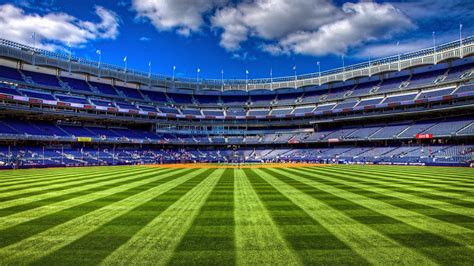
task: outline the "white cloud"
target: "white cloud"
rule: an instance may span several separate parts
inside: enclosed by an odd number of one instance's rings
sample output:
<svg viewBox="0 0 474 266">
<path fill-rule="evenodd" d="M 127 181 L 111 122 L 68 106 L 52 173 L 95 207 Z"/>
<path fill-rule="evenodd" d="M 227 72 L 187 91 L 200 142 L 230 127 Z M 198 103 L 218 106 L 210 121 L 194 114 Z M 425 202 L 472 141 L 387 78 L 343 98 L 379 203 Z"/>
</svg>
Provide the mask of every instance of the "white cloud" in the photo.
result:
<svg viewBox="0 0 474 266">
<path fill-rule="evenodd" d="M 64 44 L 69 43 L 74 46 L 80 46 L 85 44 L 90 41 L 98 39 L 115 39 L 119 33 L 119 19 L 116 14 L 100 6 L 95 6 L 95 13 L 100 18 L 100 22 L 85 21 L 64 13 L 49 13 L 44 15 L 34 14 L 28 14 L 22 9 L 9 4 L 0 5 L 0 38 L 3 38 L 22 43 L 32 43 L 32 34 L 35 33 L 36 39 L 36 47 L 51 50 L 59 49 Z"/>
<path fill-rule="evenodd" d="M 295 0 L 291 1 L 283 0 L 258 0 L 251 2 L 244 2 L 236 6 L 232 6 L 224 8 L 218 11 L 211 19 L 213 27 L 223 29 L 221 40 L 221 45 L 228 50 L 236 50 L 240 48 L 240 43 L 246 40 L 250 35 L 259 37 L 268 40 L 279 39 L 297 31 L 310 30 L 317 28 L 337 18 L 341 17 L 341 13 L 329 0 Z"/>
<path fill-rule="evenodd" d="M 206 12 L 212 11 L 213 9 L 226 3 L 228 0 L 133 0 L 132 7 L 138 14 L 138 18 L 148 18 L 157 29 L 163 31 L 175 30 L 180 34 L 186 36 L 190 35 L 193 32 L 197 32 L 205 23 L 203 16 Z"/>
<path fill-rule="evenodd" d="M 297 0 L 293 1 L 279 0 L 256 0 L 252 2 L 245 2 L 233 7 L 227 7 L 218 11 L 212 18 L 213 27 L 222 29 L 221 46 L 230 51 L 234 51 L 240 49 L 240 44 L 252 36 L 260 37 L 264 42 L 261 49 L 272 54 L 288 54 L 293 53 L 313 55 L 334 54 L 344 53 L 350 48 L 378 38 L 388 38 L 395 33 L 414 27 L 410 19 L 391 4 L 380 4 L 372 2 L 346 3 L 340 8 L 336 7 L 332 2 L 324 0 Z"/>
</svg>

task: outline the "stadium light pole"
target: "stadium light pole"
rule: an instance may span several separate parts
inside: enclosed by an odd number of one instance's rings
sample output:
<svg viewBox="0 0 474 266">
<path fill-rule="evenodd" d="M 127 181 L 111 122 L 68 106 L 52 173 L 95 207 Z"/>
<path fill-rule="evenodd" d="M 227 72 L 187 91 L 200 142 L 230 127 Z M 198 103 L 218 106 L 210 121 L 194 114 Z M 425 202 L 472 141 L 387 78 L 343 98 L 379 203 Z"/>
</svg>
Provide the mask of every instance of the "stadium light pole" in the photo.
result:
<svg viewBox="0 0 474 266">
<path fill-rule="evenodd" d="M 270 76 L 271 90 L 273 90 L 273 72 L 271 67 L 270 72 Z"/>
<path fill-rule="evenodd" d="M 174 89 L 175 86 L 175 76 L 176 66 L 173 66 L 172 77 L 172 83 Z"/>
<path fill-rule="evenodd" d="M 460 24 L 459 27 L 459 33 L 460 49 L 460 57 L 463 58 L 462 40 L 462 32 L 463 24 Z"/>
<path fill-rule="evenodd" d="M 99 58 L 98 63 L 98 68 L 99 78 L 101 75 L 101 50 L 96 50 L 96 54 L 97 54 Z"/>
<path fill-rule="evenodd" d="M 224 71 L 225 70 L 221 69 L 221 79 L 222 91 L 224 91 Z"/>
<path fill-rule="evenodd" d="M 69 65 L 69 73 L 71 73 L 71 68 L 72 68 L 71 64 L 72 54 L 72 50 L 70 42 L 67 42 L 66 45 L 68 48 L 68 53 L 69 53 L 68 57 Z"/>
<path fill-rule="evenodd" d="M 321 81 L 321 70 L 320 61 L 317 61 L 318 70 L 319 80 L 319 85 L 320 87 L 322 82 Z"/>
<path fill-rule="evenodd" d="M 293 68 L 294 74 L 294 84 L 296 90 L 297 87 L 297 77 L 296 66 L 295 64 Z"/>
<path fill-rule="evenodd" d="M 437 63 L 437 57 L 436 42 L 436 35 L 435 31 L 432 32 L 433 44 L 433 49 L 434 54 L 433 56 L 435 66 Z"/>
<path fill-rule="evenodd" d="M 36 34 L 34 31 L 32 35 L 31 35 L 33 42 L 33 65 L 35 65 L 36 57 L 35 59 L 36 55 L 35 57 L 36 51 Z"/>
<path fill-rule="evenodd" d="M 197 68 L 197 79 L 196 79 L 198 84 L 199 84 L 199 80 L 200 68 Z"/>
<path fill-rule="evenodd" d="M 99 59 L 98 62 L 98 67 L 100 70 L 101 66 L 101 50 L 96 50 L 96 54 L 97 54 Z"/>
<path fill-rule="evenodd" d="M 151 61 L 149 61 L 148 66 L 148 77 L 151 78 Z"/>
<path fill-rule="evenodd" d="M 398 71 L 401 71 L 401 61 L 400 63 L 401 59 L 399 44 L 401 43 L 397 42 L 397 46 L 398 58 Z"/>
<path fill-rule="evenodd" d="M 248 91 L 248 78 L 249 72 L 250 71 L 246 70 L 246 91 Z"/>
<path fill-rule="evenodd" d="M 345 81 L 345 62 L 344 55 L 342 55 L 342 59 L 343 73 L 342 72 L 343 76 L 343 81 Z"/>
<path fill-rule="evenodd" d="M 369 76 L 370 78 L 371 76 L 371 57 L 369 56 L 368 66 Z"/>
<path fill-rule="evenodd" d="M 124 73 L 128 72 L 127 71 L 127 63 L 128 59 L 126 55 L 123 60 L 124 62 Z"/>
</svg>

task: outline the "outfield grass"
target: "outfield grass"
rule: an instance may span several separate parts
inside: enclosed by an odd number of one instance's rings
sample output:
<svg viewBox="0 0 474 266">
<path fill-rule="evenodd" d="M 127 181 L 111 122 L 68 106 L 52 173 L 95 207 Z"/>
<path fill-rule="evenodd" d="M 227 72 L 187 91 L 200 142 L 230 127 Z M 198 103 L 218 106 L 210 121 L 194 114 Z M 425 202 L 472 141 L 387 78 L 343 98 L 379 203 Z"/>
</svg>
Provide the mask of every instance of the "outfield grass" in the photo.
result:
<svg viewBox="0 0 474 266">
<path fill-rule="evenodd" d="M 128 264 L 219 264 L 260 265 L 345 264 L 474 265 L 474 170 L 465 168 L 446 168 L 375 166 L 337 166 L 288 168 L 234 169 L 204 168 L 190 169 L 126 166 L 122 167 L 104 167 L 0 171 L 0 264 L 71 264 L 78 265 L 103 264 L 107 265 Z"/>
</svg>

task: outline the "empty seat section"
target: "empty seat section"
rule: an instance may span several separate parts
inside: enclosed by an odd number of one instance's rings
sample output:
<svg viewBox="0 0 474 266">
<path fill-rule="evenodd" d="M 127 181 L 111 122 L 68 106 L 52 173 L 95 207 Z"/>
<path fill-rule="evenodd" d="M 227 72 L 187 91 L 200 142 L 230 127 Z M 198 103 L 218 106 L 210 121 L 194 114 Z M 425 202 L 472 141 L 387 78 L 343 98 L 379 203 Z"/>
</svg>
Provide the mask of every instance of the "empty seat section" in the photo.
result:
<svg viewBox="0 0 474 266">
<path fill-rule="evenodd" d="M 324 99 L 328 101 L 331 100 L 340 99 L 344 98 L 345 95 L 352 91 L 353 86 L 349 86 L 351 87 L 347 87 L 331 89 L 327 95 L 326 99 Z"/>
<path fill-rule="evenodd" d="M 45 74 L 41 73 L 22 70 L 23 74 L 27 77 L 31 78 L 34 82 L 34 83 L 47 86 L 60 87 L 59 79 L 54 75 Z"/>
<path fill-rule="evenodd" d="M 96 88 L 101 94 L 118 96 L 118 94 L 113 86 L 108 84 L 93 82 L 89 82 L 89 83 L 91 86 Z"/>
<path fill-rule="evenodd" d="M 399 137 L 412 138 L 413 138 L 418 134 L 430 128 L 436 124 L 434 123 L 418 123 L 410 126 L 409 128 L 399 135 Z"/>
<path fill-rule="evenodd" d="M 91 92 L 90 86 L 89 85 L 85 80 L 77 79 L 66 77 L 60 77 L 60 78 L 64 84 L 65 83 L 73 90 L 82 91 Z"/>
<path fill-rule="evenodd" d="M 91 99 L 92 104 L 97 105 L 95 106 L 110 107 L 115 107 L 111 101 L 102 100 L 96 99 Z"/>
<path fill-rule="evenodd" d="M 115 103 L 118 107 L 123 109 L 138 110 L 138 108 L 134 105 L 126 101 L 119 101 L 121 100 L 115 102 Z"/>
<path fill-rule="evenodd" d="M 200 104 L 208 104 L 217 105 L 219 102 L 219 96 L 215 95 L 194 95 L 194 99 Z"/>
<path fill-rule="evenodd" d="M 418 98 L 416 99 L 423 99 L 433 97 L 439 97 L 448 95 L 452 93 L 454 89 L 455 88 L 449 88 L 447 89 L 443 89 L 427 91 L 422 92 Z"/>
<path fill-rule="evenodd" d="M 302 99 L 302 103 L 315 103 L 319 101 L 319 97 L 323 95 L 324 95 L 325 91 L 324 91 L 320 90 L 322 91 L 317 91 L 305 92 Z"/>
<path fill-rule="evenodd" d="M 335 106 L 335 104 L 321 104 L 316 107 L 315 111 L 328 111 L 332 110 Z"/>
<path fill-rule="evenodd" d="M 162 103 L 167 103 L 168 101 L 168 100 L 165 93 L 163 92 L 153 91 L 145 90 L 141 90 L 142 94 L 146 95 L 149 99 L 155 102 Z"/>
<path fill-rule="evenodd" d="M 69 136 L 69 135 L 57 126 L 54 124 L 46 122 L 40 122 L 34 121 L 36 122 L 31 122 L 34 126 L 38 128 L 43 132 L 45 133 L 45 135 L 51 136 L 55 135 L 56 136 L 64 136 L 62 137 Z"/>
<path fill-rule="evenodd" d="M 396 91 L 400 89 L 400 85 L 404 82 L 406 82 L 409 78 L 409 76 L 401 76 L 403 77 L 388 78 L 390 79 L 382 80 L 384 81 L 380 84 L 378 89 L 377 92 L 385 92 Z"/>
<path fill-rule="evenodd" d="M 208 110 L 203 109 L 202 112 L 204 115 L 209 116 L 224 116 L 224 114 L 223 110 L 219 109 L 206 109 Z"/>
<path fill-rule="evenodd" d="M 249 100 L 249 96 L 235 95 L 223 95 L 222 97 L 221 95 L 222 102 L 226 105 L 238 105 L 243 106 L 241 105 L 246 105 Z"/>
<path fill-rule="evenodd" d="M 87 129 L 97 136 L 101 137 L 103 136 L 117 138 L 121 136 L 114 132 L 109 129 L 100 127 L 87 127 Z"/>
<path fill-rule="evenodd" d="M 170 107 L 159 107 L 159 109 L 162 113 L 171 114 L 180 114 L 178 110 L 176 108 Z"/>
<path fill-rule="evenodd" d="M 115 88 L 119 91 L 123 92 L 124 95 L 129 98 L 138 99 L 143 100 L 143 98 L 138 89 L 129 88 L 125 87 L 115 86 Z"/>
<path fill-rule="evenodd" d="M 270 110 L 268 109 L 249 109 L 248 115 L 251 116 L 265 116 L 269 115 Z"/>
<path fill-rule="evenodd" d="M 184 115 L 193 115 L 200 116 L 202 115 L 201 110 L 196 108 L 196 109 L 187 108 L 185 109 L 181 109 L 181 113 Z"/>
<path fill-rule="evenodd" d="M 139 105 L 139 109 L 143 110 L 141 111 L 153 112 L 157 112 L 157 111 L 156 107 L 152 106 L 143 105 Z"/>
<path fill-rule="evenodd" d="M 353 91 L 351 95 L 352 96 L 362 96 L 369 95 L 374 88 L 375 88 L 382 82 L 378 81 L 372 81 L 374 82 L 370 82 L 357 85 L 357 86 Z"/>
<path fill-rule="evenodd" d="M 370 138 L 373 139 L 382 139 L 393 138 L 400 134 L 403 131 L 408 127 L 410 126 L 408 125 L 391 125 L 383 127 L 380 131 L 379 131 L 373 134 Z"/>
<path fill-rule="evenodd" d="M 380 127 L 366 127 L 364 128 L 360 128 L 356 130 L 350 134 L 346 136 L 346 138 L 351 139 L 366 139 L 368 138 L 376 132 L 380 130 L 382 128 Z"/>
<path fill-rule="evenodd" d="M 434 83 L 437 78 L 441 75 L 444 75 L 447 71 L 443 69 L 443 70 L 432 71 L 424 73 L 416 74 L 412 76 L 407 87 L 408 88 L 412 88 L 423 85 L 429 85 Z"/>
<path fill-rule="evenodd" d="M 360 100 L 358 104 L 357 103 L 357 107 L 366 106 L 368 106 L 380 104 L 380 102 L 385 98 L 381 97 L 380 98 L 376 98 L 364 99 Z"/>
<path fill-rule="evenodd" d="M 278 105 L 291 105 L 295 104 L 296 100 L 300 98 L 303 95 L 300 93 L 294 93 L 292 94 L 281 94 L 277 95 L 277 99 Z"/>
<path fill-rule="evenodd" d="M 295 111 L 294 109 L 293 114 L 302 114 L 309 113 L 313 112 L 313 111 L 315 108 L 315 106 L 309 106 L 305 107 L 299 107 L 295 108 Z"/>
<path fill-rule="evenodd" d="M 353 108 L 357 103 L 358 102 L 354 99 L 347 99 L 340 103 L 335 106 L 334 109 L 338 109 Z"/>
<path fill-rule="evenodd" d="M 288 108 L 284 109 L 274 109 L 271 111 L 271 115 L 287 115 L 291 113 L 293 109 L 291 108 Z"/>
<path fill-rule="evenodd" d="M 21 94 L 14 88 L 7 85 L 3 84 L 0 83 L 0 93 L 3 94 L 14 95 L 21 96 Z"/>
<path fill-rule="evenodd" d="M 180 104 L 192 104 L 193 102 L 192 95 L 184 94 L 180 94 L 168 93 L 168 95 L 175 103 Z"/>
<path fill-rule="evenodd" d="M 227 110 L 227 115 L 230 116 L 246 116 L 246 110 L 244 108 L 238 107 L 229 107 Z"/>
<path fill-rule="evenodd" d="M 19 81 L 23 82 L 24 81 L 20 72 L 16 69 L 3 66 L 0 66 L 0 77 L 12 80 Z"/>
<path fill-rule="evenodd" d="M 465 65 L 453 67 L 449 70 L 448 75 L 446 79 L 446 81 L 455 80 L 464 77 L 471 76 L 469 75 L 474 69 L 474 64 L 468 64 L 466 65 Z"/>
<path fill-rule="evenodd" d="M 56 95 L 56 97 L 59 101 L 72 103 L 85 104 L 89 104 L 89 102 L 84 98 L 77 97 L 66 95 Z"/>
<path fill-rule="evenodd" d="M 21 90 L 22 93 L 26 96 L 31 98 L 35 98 L 45 100 L 56 101 L 52 94 L 45 92 L 34 91 L 26 90 Z"/>
<path fill-rule="evenodd" d="M 275 99 L 275 95 L 254 95 L 256 96 L 251 96 L 251 99 L 252 105 L 257 106 L 270 106 L 274 100 Z"/>
<path fill-rule="evenodd" d="M 434 136 L 448 136 L 453 135 L 458 131 L 462 129 L 467 126 L 473 122 L 472 120 L 463 120 L 461 121 L 453 121 L 441 122 L 426 130 L 421 133 L 426 134 L 431 134 Z"/>
<path fill-rule="evenodd" d="M 1 121 L 9 128 L 14 129 L 12 130 L 18 134 L 39 135 L 45 135 L 45 133 L 40 130 L 27 121 L 10 119 L 5 119 Z M 14 134 L 13 131 L 12 134 Z"/>
<path fill-rule="evenodd" d="M 63 125 L 58 126 L 70 135 L 77 137 L 95 137 L 96 135 L 85 128 L 80 126 L 75 126 Z"/>
<path fill-rule="evenodd" d="M 455 92 L 456 94 L 459 93 L 463 93 L 474 92 L 474 84 L 469 84 L 471 85 L 465 85 L 458 88 Z"/>
<path fill-rule="evenodd" d="M 395 103 L 405 101 L 414 100 L 417 94 L 418 93 L 414 93 L 410 94 L 396 95 L 389 96 L 382 102 L 384 103 Z"/>
</svg>

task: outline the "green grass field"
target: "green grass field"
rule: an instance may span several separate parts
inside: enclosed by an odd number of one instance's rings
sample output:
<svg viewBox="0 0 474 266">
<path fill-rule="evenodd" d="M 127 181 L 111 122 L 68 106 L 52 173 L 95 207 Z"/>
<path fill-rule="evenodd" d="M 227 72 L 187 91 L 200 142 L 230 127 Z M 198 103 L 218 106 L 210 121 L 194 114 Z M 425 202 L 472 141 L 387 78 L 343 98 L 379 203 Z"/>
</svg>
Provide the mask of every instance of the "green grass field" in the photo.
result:
<svg viewBox="0 0 474 266">
<path fill-rule="evenodd" d="M 0 264 L 72 264 L 76 265 L 93 264 L 119 265 L 140 264 L 217 264 L 260 265 L 347 264 L 474 265 L 474 169 L 450 168 L 364 166 L 343 166 L 249 169 L 173 169 L 132 166 L 104 167 L 0 171 Z"/>
</svg>

